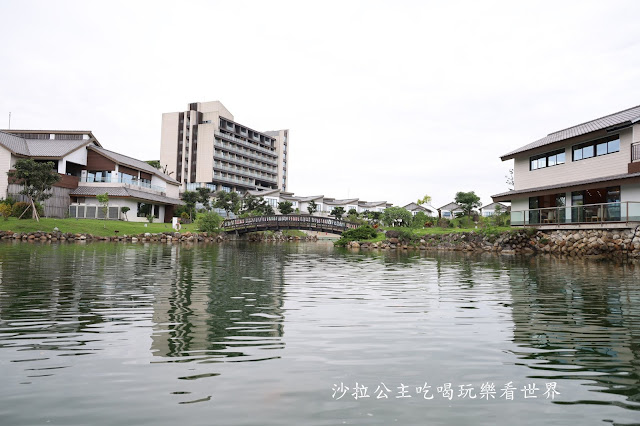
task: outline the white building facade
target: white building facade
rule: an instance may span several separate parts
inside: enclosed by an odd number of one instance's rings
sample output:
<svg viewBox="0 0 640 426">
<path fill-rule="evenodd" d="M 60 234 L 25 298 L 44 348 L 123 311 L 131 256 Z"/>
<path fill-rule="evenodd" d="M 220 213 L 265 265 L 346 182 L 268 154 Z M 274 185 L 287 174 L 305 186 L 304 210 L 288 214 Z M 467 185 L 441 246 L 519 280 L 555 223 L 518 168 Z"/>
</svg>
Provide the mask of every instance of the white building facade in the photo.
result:
<svg viewBox="0 0 640 426">
<path fill-rule="evenodd" d="M 626 223 L 640 220 L 640 105 L 566 129 L 552 133 L 543 138 L 502 156 L 503 161 L 514 159 L 514 190 L 492 196 L 494 202 L 511 201 L 511 225 L 562 225 L 579 224 Z"/>
</svg>

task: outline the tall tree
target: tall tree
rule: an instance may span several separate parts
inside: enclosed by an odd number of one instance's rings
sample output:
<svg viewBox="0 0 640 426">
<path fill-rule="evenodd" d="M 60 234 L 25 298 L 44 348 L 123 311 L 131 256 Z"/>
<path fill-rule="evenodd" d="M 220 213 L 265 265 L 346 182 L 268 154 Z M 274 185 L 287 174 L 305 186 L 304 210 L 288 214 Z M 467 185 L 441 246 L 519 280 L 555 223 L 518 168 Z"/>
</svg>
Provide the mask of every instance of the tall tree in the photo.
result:
<svg viewBox="0 0 640 426">
<path fill-rule="evenodd" d="M 455 202 L 462 207 L 465 216 L 470 216 L 473 209 L 481 207 L 480 197 L 476 195 L 474 191 L 468 192 L 457 192 L 455 198 Z"/>
<path fill-rule="evenodd" d="M 195 210 L 195 205 L 199 198 L 199 194 L 195 191 L 185 191 L 182 195 L 182 199 L 185 203 L 186 210 L 189 216 L 189 220 L 192 221 Z"/>
<path fill-rule="evenodd" d="M 198 202 L 202 203 L 204 208 L 208 211 L 212 210 L 211 209 L 210 199 L 211 193 L 210 189 L 206 187 L 197 187 L 196 190 L 198 194 Z"/>
<path fill-rule="evenodd" d="M 345 210 L 342 206 L 333 208 L 331 212 L 330 211 L 330 216 L 334 216 L 337 220 L 341 219 L 345 212 Z"/>
<path fill-rule="evenodd" d="M 279 210 L 281 214 L 286 215 L 291 214 L 294 210 L 290 201 L 283 201 L 279 203 L 278 204 L 278 210 Z"/>
<path fill-rule="evenodd" d="M 412 214 L 407 210 L 401 207 L 388 207 L 382 214 L 382 221 L 388 226 L 410 226 L 412 219 Z"/>
<path fill-rule="evenodd" d="M 239 195 L 235 192 L 231 192 L 219 191 L 216 195 L 216 200 L 214 204 L 214 208 L 219 208 L 225 210 L 228 218 L 230 212 L 235 213 L 233 214 L 238 215 L 242 205 L 242 201 Z"/>
<path fill-rule="evenodd" d="M 510 169 L 507 175 L 505 176 L 506 180 L 506 184 L 508 185 L 509 190 L 513 190 L 514 188 L 514 168 Z"/>
<path fill-rule="evenodd" d="M 106 220 L 108 215 L 109 201 L 109 197 L 107 192 L 103 193 L 105 194 L 98 194 L 96 197 L 98 201 L 101 205 L 101 208 L 104 216 L 103 220 L 107 221 Z M 103 223 L 103 228 L 106 228 L 106 223 L 107 222 Z"/>
<path fill-rule="evenodd" d="M 307 209 L 310 215 L 311 215 L 316 212 L 318 207 L 314 200 L 312 200 L 307 207 Z"/>
<path fill-rule="evenodd" d="M 161 169 L 161 164 L 159 160 L 147 160 L 149 161 L 144 161 L 148 164 L 157 169 Z"/>
<path fill-rule="evenodd" d="M 15 169 L 7 172 L 8 176 L 24 185 L 24 189 L 19 193 L 28 197 L 32 208 L 32 218 L 40 221 L 35 203 L 43 201 L 53 196 L 48 192 L 54 184 L 60 180 L 60 176 L 55 169 L 55 164 L 52 162 L 37 162 L 31 159 L 18 159 L 14 165 Z"/>
<path fill-rule="evenodd" d="M 261 197 L 257 197 L 251 194 L 247 193 L 242 200 L 242 204 L 241 213 L 250 213 L 259 209 L 261 203 L 265 200 Z"/>
<path fill-rule="evenodd" d="M 417 204 L 420 205 L 424 204 L 428 204 L 430 203 L 432 198 L 428 195 L 423 195 L 425 196 L 417 200 Z"/>
</svg>

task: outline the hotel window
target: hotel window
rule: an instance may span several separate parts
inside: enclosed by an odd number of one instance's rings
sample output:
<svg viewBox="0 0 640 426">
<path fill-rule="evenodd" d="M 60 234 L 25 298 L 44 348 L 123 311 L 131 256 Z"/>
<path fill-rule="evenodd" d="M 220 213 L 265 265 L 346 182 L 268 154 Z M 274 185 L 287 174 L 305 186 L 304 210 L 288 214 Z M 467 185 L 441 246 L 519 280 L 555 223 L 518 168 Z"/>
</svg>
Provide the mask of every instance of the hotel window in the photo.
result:
<svg viewBox="0 0 640 426">
<path fill-rule="evenodd" d="M 539 169 L 553 166 L 563 164 L 565 163 L 565 150 L 560 150 L 535 156 L 530 158 L 530 170 L 535 170 Z"/>
<path fill-rule="evenodd" d="M 594 157 L 595 156 L 600 156 L 613 153 L 620 151 L 620 142 L 619 135 L 609 137 L 577 145 L 573 147 L 573 161 L 577 161 Z"/>
</svg>

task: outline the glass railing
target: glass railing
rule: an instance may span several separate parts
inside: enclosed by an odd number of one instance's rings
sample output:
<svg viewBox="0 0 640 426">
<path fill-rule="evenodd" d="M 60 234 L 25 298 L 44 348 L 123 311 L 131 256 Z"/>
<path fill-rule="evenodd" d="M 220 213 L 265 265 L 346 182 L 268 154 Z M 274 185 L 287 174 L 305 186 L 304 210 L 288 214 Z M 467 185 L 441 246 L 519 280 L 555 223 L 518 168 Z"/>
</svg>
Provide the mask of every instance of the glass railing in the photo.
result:
<svg viewBox="0 0 640 426">
<path fill-rule="evenodd" d="M 511 211 L 511 225 L 516 226 L 541 225 L 592 224 L 596 223 L 640 221 L 640 202 L 615 202 L 613 203 L 607 203 L 572 206 L 544 208 L 515 211 Z"/>
<path fill-rule="evenodd" d="M 122 183 L 130 187 L 137 188 L 146 188 L 155 191 L 164 193 L 166 189 L 163 187 L 151 184 L 145 181 L 137 179 L 133 179 L 127 178 L 122 175 L 118 175 L 118 180 L 114 182 L 112 179 L 112 176 L 88 176 L 80 178 L 80 182 L 91 183 Z"/>
<path fill-rule="evenodd" d="M 145 188 L 160 192 L 164 192 L 165 188 L 156 185 L 152 185 L 151 183 L 141 180 L 137 179 L 131 179 L 126 177 L 121 174 L 118 181 L 127 185 L 131 187 Z"/>
<path fill-rule="evenodd" d="M 87 175 L 86 177 L 82 177 L 80 178 L 80 182 L 93 183 L 110 183 L 112 182 L 111 177 L 111 175 L 105 176 L 97 176 Z"/>
</svg>

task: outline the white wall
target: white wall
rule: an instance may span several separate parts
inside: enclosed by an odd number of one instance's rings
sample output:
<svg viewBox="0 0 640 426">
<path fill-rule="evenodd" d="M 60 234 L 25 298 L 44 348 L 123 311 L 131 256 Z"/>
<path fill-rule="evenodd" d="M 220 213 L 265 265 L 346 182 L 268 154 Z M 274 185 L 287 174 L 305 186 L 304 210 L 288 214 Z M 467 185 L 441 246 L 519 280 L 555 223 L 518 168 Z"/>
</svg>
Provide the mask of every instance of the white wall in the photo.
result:
<svg viewBox="0 0 640 426">
<path fill-rule="evenodd" d="M 572 161 L 572 147 L 576 144 L 596 139 L 593 135 L 572 139 L 561 146 L 555 145 L 540 148 L 530 151 L 518 156 L 514 159 L 514 170 L 515 190 L 519 190 L 566 182 L 573 182 L 588 179 L 624 174 L 628 172 L 627 166 L 631 157 L 631 145 L 633 137 L 631 129 L 625 129 L 620 132 L 620 152 L 613 153 L 578 161 Z M 530 157 L 564 148 L 565 148 L 565 164 L 530 171 Z M 599 137 L 604 137 L 607 135 L 598 133 Z M 639 129 L 634 133 L 640 133 Z"/>
<path fill-rule="evenodd" d="M 147 222 L 146 217 L 137 217 L 139 200 L 124 198 L 110 198 L 109 202 L 109 206 L 128 207 L 131 209 L 127 212 L 127 219 L 131 222 Z M 81 204 L 101 206 L 96 197 L 86 197 L 84 203 Z M 160 217 L 155 219 L 154 222 L 164 222 L 165 205 L 160 205 L 159 213 Z M 120 218 L 124 221 L 124 216 L 121 212 Z"/>
<path fill-rule="evenodd" d="M 7 173 L 16 160 L 12 161 L 12 156 L 11 152 L 2 146 L 0 146 L 0 198 L 6 198 L 7 194 L 8 184 L 8 178 Z"/>
<path fill-rule="evenodd" d="M 621 185 L 621 202 L 632 202 L 630 201 L 640 202 L 640 183 Z"/>
<path fill-rule="evenodd" d="M 58 173 L 66 174 L 66 162 L 69 161 L 78 164 L 85 165 L 86 167 L 87 161 L 87 150 L 86 146 L 84 146 L 70 153 L 58 162 Z"/>
</svg>

